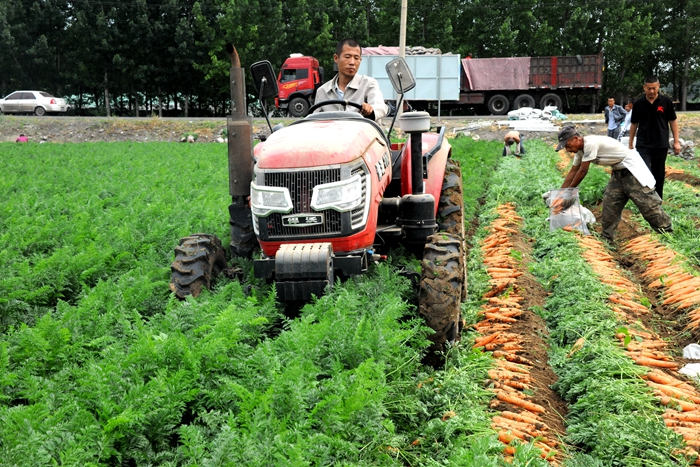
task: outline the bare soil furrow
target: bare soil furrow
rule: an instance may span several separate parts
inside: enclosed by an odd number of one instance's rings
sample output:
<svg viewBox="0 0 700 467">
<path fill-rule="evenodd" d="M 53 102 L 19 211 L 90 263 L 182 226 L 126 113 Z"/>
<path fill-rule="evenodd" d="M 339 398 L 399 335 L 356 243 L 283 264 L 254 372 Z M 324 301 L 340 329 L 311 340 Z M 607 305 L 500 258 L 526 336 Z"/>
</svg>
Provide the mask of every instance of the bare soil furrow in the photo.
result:
<svg viewBox="0 0 700 467">
<path fill-rule="evenodd" d="M 496 397 L 490 406 L 500 412 L 492 420 L 492 426 L 499 434 L 499 438 L 506 446 L 506 456 L 513 454 L 511 443 L 515 440 L 527 442 L 533 441 L 544 457 L 555 465 L 561 460 L 559 439 L 565 435 L 563 419 L 566 414 L 566 405 L 550 387 L 556 380 L 556 376 L 547 364 L 546 328 L 540 318 L 530 310 L 531 306 L 544 304 L 546 293 L 526 269 L 526 262 L 529 254 L 528 243 L 518 229 L 522 219 L 518 217 L 513 205 L 503 205 L 498 208 L 499 218 L 492 223 L 489 234 L 484 240 L 481 247 L 487 272 L 491 278 L 491 289 L 482 296 L 486 301 L 479 313 L 483 319 L 475 327 L 483 336 L 477 339 L 474 346 L 493 352 L 497 366 L 489 371 L 489 379 L 485 382 Z"/>
</svg>

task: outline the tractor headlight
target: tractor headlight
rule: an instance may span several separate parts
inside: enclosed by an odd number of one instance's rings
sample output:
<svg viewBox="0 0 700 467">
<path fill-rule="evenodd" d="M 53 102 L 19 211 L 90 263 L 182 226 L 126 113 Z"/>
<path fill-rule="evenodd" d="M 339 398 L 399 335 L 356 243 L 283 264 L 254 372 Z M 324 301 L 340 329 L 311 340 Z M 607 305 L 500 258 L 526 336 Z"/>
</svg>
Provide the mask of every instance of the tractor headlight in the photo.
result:
<svg viewBox="0 0 700 467">
<path fill-rule="evenodd" d="M 251 210 L 255 216 L 264 217 L 274 212 L 287 213 L 293 209 L 293 206 L 290 194 L 287 188 L 283 187 L 256 186 L 254 182 L 251 185 Z"/>
<path fill-rule="evenodd" d="M 351 211 L 362 204 L 362 179 L 359 173 L 349 179 L 316 186 L 313 190 L 311 206 L 314 210 L 319 211 L 327 209 L 332 209 L 341 212 Z"/>
</svg>

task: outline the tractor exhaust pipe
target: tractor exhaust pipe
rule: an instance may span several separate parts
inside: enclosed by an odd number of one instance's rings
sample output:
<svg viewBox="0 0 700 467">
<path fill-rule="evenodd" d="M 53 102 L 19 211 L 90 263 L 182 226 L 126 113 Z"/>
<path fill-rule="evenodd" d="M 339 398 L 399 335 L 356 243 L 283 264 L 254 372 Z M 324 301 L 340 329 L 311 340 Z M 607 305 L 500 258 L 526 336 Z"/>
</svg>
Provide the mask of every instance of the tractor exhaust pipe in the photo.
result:
<svg viewBox="0 0 700 467">
<path fill-rule="evenodd" d="M 246 257 L 250 257 L 258 243 L 253 230 L 252 215 L 248 201 L 254 168 L 253 149 L 252 118 L 247 116 L 247 110 L 245 84 L 245 75 L 238 53 L 232 44 L 226 43 L 226 49 L 231 61 L 230 75 L 231 113 L 227 121 L 228 139 L 229 191 L 233 201 L 229 207 L 231 231 L 231 240 L 230 247 L 233 254 Z"/>
<path fill-rule="evenodd" d="M 236 50 L 232 44 L 227 44 L 226 49 L 231 59 L 230 80 L 231 102 L 231 113 L 228 123 L 229 176 L 231 196 L 249 196 L 253 172 L 253 154 L 252 119 L 247 117 L 247 110 L 245 86 L 245 73 L 240 64 L 240 59 Z"/>
</svg>

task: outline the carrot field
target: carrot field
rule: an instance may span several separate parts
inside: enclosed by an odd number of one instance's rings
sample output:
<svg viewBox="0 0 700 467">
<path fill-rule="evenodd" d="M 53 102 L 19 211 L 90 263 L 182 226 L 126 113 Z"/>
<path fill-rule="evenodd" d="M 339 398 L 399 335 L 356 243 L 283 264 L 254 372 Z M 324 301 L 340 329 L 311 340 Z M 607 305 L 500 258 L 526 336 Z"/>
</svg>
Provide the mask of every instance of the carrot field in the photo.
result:
<svg viewBox="0 0 700 467">
<path fill-rule="evenodd" d="M 700 465 L 700 388 L 680 373 L 683 346 L 700 340 L 700 170 L 696 162 L 669 157 L 664 207 L 675 222 L 673 234 L 655 235 L 629 202 L 614 247 L 598 239 L 599 223 L 592 225 L 590 237 L 550 228 L 541 194 L 560 185 L 571 158 L 541 141 L 530 139 L 526 158 L 501 158 L 501 144 L 458 136 L 450 141 L 463 173 L 469 289 L 462 313 L 466 324 L 460 342 L 448 350 L 439 368 L 425 365 L 430 333 L 417 312 L 415 276 L 421 261 L 399 250 L 365 274 L 338 284 L 330 293 L 292 312 L 275 301 L 274 287 L 253 278 L 251 261 L 236 259 L 229 262 L 243 271 L 240 278 L 219 277 L 213 290 L 181 302 L 169 291 L 170 265 L 178 238 L 197 232 L 213 233 L 229 244 L 227 151 L 224 145 L 161 143 L 0 144 L 0 399 L 0 466 L 80 465 L 85 466 L 679 466 Z M 609 174 L 595 166 L 581 185 L 581 201 L 597 215 Z"/>
</svg>

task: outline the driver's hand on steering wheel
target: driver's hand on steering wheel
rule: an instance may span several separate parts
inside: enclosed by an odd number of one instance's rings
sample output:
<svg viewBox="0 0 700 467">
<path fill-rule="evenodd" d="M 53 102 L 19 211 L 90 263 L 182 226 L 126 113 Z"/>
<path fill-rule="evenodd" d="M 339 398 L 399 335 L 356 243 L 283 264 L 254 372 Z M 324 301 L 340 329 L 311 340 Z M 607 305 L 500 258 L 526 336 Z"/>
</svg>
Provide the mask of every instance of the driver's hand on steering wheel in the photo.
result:
<svg viewBox="0 0 700 467">
<path fill-rule="evenodd" d="M 369 104 L 368 103 L 364 103 L 362 104 L 362 108 L 360 111 L 361 114 L 366 117 L 367 116 L 371 115 L 373 111 L 373 107 Z"/>
</svg>

